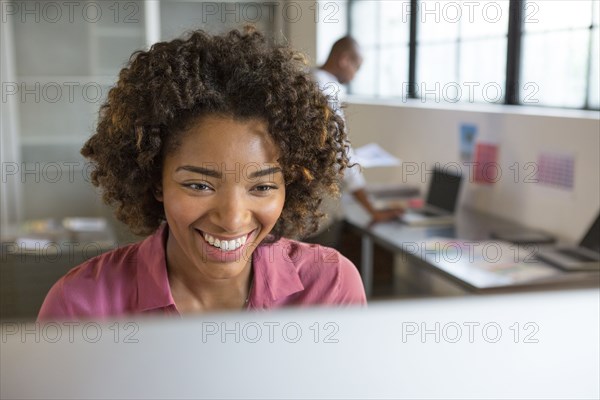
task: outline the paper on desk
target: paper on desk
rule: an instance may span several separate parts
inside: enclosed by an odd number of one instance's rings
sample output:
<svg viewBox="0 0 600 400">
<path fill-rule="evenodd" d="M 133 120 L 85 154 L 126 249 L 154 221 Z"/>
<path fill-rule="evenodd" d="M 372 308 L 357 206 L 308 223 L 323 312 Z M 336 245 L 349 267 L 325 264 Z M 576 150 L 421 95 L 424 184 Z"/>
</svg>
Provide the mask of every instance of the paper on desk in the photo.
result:
<svg viewBox="0 0 600 400">
<path fill-rule="evenodd" d="M 387 152 L 376 143 L 370 143 L 359 148 L 355 149 L 351 157 L 353 162 L 360 164 L 364 168 L 379 167 L 394 166 L 398 166 L 401 164 L 401 160 Z"/>
<path fill-rule="evenodd" d="M 20 237 L 15 241 L 21 251 L 40 251 L 40 249 L 47 250 L 49 246 L 52 242 L 49 240 L 41 238 L 27 237 Z"/>
<path fill-rule="evenodd" d="M 555 275 L 559 272 L 555 268 L 536 261 L 532 256 L 532 250 L 527 246 L 521 246 L 497 240 L 470 241 L 440 237 L 434 237 L 413 246 L 410 251 L 443 270 L 479 288 L 526 282 Z"/>
<path fill-rule="evenodd" d="M 107 221 L 103 218 L 76 217 L 78 218 L 67 218 L 63 219 L 62 224 L 66 229 L 74 231 L 92 231 L 96 232 L 105 230 L 107 226 Z"/>
</svg>

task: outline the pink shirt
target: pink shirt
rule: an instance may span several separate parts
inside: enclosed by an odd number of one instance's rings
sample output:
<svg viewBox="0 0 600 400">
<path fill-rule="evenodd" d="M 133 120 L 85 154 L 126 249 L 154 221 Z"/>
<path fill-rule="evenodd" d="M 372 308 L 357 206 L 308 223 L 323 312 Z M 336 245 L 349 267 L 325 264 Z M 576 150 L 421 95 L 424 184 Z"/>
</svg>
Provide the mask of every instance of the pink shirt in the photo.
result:
<svg viewBox="0 0 600 400">
<path fill-rule="evenodd" d="M 163 224 L 155 233 L 142 241 L 95 257 L 73 269 L 53 285 L 46 297 L 38 316 L 38 320 L 60 320 L 102 318 L 147 313 L 155 313 L 171 315 L 180 315 L 174 303 L 169 284 L 166 263 L 165 248 L 168 231 L 167 225 Z M 366 304 L 366 297 L 360 276 L 356 268 L 349 260 L 333 249 L 283 238 L 276 242 L 259 246 L 253 254 L 254 277 L 247 309 L 268 309 L 289 306 Z"/>
</svg>

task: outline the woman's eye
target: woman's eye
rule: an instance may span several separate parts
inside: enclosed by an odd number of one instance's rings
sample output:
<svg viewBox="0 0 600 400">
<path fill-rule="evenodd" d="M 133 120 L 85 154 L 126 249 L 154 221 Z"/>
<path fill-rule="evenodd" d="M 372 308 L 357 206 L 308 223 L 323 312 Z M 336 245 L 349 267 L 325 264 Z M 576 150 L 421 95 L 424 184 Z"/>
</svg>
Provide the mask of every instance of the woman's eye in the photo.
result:
<svg viewBox="0 0 600 400">
<path fill-rule="evenodd" d="M 254 188 L 255 191 L 260 192 L 266 192 L 277 189 L 277 187 L 270 185 L 259 185 Z"/>
<path fill-rule="evenodd" d="M 189 184 L 185 184 L 184 186 L 189 188 L 193 190 L 200 191 L 205 191 L 210 190 L 210 187 L 207 185 L 199 183 L 191 183 Z"/>
</svg>

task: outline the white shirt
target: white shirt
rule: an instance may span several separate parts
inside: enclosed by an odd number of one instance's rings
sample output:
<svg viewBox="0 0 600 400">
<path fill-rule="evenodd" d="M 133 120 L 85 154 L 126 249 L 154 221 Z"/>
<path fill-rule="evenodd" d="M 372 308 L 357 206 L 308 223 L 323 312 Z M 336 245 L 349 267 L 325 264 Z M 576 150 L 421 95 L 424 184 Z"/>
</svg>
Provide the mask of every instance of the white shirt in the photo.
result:
<svg viewBox="0 0 600 400">
<path fill-rule="evenodd" d="M 324 94 L 329 97 L 333 109 L 344 119 L 344 114 L 341 107 L 342 103 L 345 99 L 347 93 L 345 85 L 341 84 L 335 76 L 327 71 L 317 68 L 312 70 L 312 73 L 316 80 L 319 87 Z"/>
<path fill-rule="evenodd" d="M 322 93 L 329 97 L 330 104 L 336 113 L 345 121 L 345 117 L 342 108 L 342 103 L 345 99 L 347 91 L 345 85 L 341 84 L 333 74 L 321 69 L 316 68 L 311 71 Z M 359 165 L 355 165 L 345 170 L 344 177 L 344 182 L 343 191 L 351 193 L 365 187 L 366 182 Z M 351 147 L 348 154 L 350 165 L 354 164 L 353 157 L 354 153 Z"/>
</svg>

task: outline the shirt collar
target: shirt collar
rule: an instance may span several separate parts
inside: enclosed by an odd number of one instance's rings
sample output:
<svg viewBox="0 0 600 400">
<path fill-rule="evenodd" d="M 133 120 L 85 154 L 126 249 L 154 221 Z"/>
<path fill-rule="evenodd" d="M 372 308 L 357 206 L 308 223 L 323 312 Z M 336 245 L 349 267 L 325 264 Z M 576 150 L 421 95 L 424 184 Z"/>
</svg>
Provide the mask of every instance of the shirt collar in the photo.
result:
<svg viewBox="0 0 600 400">
<path fill-rule="evenodd" d="M 297 270 L 295 261 L 300 257 L 300 253 L 297 243 L 283 238 L 274 243 L 263 244 L 256 249 L 253 255 L 254 286 L 249 302 L 251 308 L 267 308 L 276 301 L 303 290 L 305 290 Z"/>
</svg>

